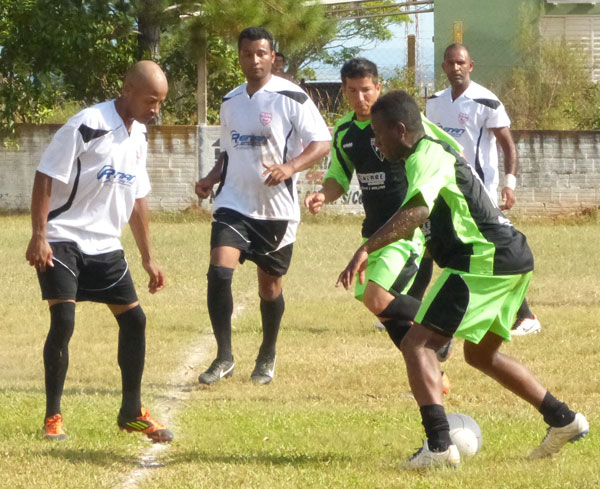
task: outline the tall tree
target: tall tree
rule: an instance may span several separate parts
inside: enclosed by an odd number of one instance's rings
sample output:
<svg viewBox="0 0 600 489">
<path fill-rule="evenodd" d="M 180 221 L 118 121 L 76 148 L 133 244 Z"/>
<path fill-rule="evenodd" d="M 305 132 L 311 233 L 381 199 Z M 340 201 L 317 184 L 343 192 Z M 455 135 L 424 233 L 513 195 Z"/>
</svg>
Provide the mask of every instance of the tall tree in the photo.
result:
<svg viewBox="0 0 600 489">
<path fill-rule="evenodd" d="M 2 75 L 0 79 L 0 125 L 9 131 L 15 122 L 40 122 L 55 107 L 66 100 L 76 100 L 86 104 L 93 103 L 119 91 L 122 75 L 135 58 L 135 36 L 133 32 L 133 19 L 130 14 L 131 5 L 125 1 L 108 2 L 100 0 L 85 1 L 81 0 L 25 0 L 17 2 L 9 0 L 0 0 L 0 64 Z"/>
</svg>

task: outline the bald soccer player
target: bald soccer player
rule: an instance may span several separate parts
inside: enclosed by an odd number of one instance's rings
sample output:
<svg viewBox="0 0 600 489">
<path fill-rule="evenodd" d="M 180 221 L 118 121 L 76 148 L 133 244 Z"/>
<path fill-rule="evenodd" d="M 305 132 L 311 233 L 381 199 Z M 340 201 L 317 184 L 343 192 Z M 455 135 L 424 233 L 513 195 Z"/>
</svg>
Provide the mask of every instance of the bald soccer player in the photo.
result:
<svg viewBox="0 0 600 489">
<path fill-rule="evenodd" d="M 151 188 L 146 168 L 147 140 L 145 124 L 155 119 L 168 90 L 168 83 L 162 69 L 152 61 L 141 61 L 132 67 L 126 75 L 121 95 L 116 99 L 84 109 L 58 130 L 43 155 L 35 176 L 32 198 L 32 236 L 25 254 L 29 264 L 36 268 L 43 300 L 47 300 L 50 312 L 50 328 L 43 351 L 45 374 L 46 407 L 44 439 L 62 440 L 66 438 L 61 411 L 61 400 L 69 359 L 68 345 L 74 329 L 76 301 L 92 301 L 106 304 L 119 325 L 118 360 L 122 376 L 122 402 L 116 423 L 123 430 L 141 432 L 155 442 L 170 442 L 174 437 L 169 430 L 152 418 L 141 402 L 141 382 L 145 358 L 145 335 L 146 317 L 140 305 L 120 241 L 121 230 L 128 222 L 142 258 L 142 264 L 149 276 L 149 291 L 154 294 L 165 287 L 164 274 L 153 259 L 149 238 L 146 196 Z"/>
</svg>

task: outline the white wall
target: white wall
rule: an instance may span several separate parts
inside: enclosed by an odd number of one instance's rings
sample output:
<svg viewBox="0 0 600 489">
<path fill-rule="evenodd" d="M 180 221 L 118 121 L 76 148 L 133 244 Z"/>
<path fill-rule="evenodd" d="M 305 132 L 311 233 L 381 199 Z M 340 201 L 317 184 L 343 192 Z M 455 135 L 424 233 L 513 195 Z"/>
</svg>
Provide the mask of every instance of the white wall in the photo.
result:
<svg viewBox="0 0 600 489">
<path fill-rule="evenodd" d="M 600 131 L 512 131 L 519 156 L 519 171 L 516 212 L 526 215 L 542 215 L 577 212 L 587 209 L 600 209 Z M 150 208 L 154 210 L 182 210 L 199 203 L 194 193 L 194 182 L 211 169 L 217 158 L 219 127 L 181 126 L 151 126 L 149 130 L 149 150 L 148 167 L 153 189 L 149 199 Z M 59 126 L 55 125 L 31 126 L 23 125 L 18 128 L 17 146 L 0 147 L 0 210 L 25 210 L 29 208 L 33 177 L 42 152 Z M 327 166 L 325 161 L 321 167 L 309 170 L 299 175 L 298 184 L 301 201 L 306 193 L 318 188 Z M 331 207 L 331 211 L 360 213 L 362 207 L 358 186 L 355 179 L 349 194 Z M 202 207 L 210 208 L 210 200 L 200 203 Z"/>
</svg>

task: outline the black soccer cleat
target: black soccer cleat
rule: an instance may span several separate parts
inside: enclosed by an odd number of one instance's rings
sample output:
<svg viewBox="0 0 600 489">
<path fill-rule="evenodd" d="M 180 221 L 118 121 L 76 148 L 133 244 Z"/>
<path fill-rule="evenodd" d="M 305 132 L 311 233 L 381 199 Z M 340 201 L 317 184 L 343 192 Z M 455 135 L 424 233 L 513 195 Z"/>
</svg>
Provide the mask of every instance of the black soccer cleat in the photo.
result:
<svg viewBox="0 0 600 489">
<path fill-rule="evenodd" d="M 209 385 L 218 382 L 222 378 L 228 378 L 232 376 L 234 372 L 234 368 L 235 364 L 233 360 L 223 360 L 216 358 L 205 372 L 200 375 L 198 379 L 199 383 Z"/>
<path fill-rule="evenodd" d="M 256 360 L 256 364 L 254 369 L 251 375 L 251 379 L 254 384 L 261 385 L 265 385 L 271 383 L 274 377 L 274 373 L 276 360 L 276 356 L 270 357 L 262 357 L 259 355 Z"/>
</svg>

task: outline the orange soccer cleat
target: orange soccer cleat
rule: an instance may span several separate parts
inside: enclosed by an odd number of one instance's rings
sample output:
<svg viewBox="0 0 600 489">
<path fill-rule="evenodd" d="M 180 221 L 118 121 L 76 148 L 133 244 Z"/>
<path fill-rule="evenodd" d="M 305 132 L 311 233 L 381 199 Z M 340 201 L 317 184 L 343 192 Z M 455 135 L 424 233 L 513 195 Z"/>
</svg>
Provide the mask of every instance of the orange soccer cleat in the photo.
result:
<svg viewBox="0 0 600 489">
<path fill-rule="evenodd" d="M 44 428 L 45 431 L 44 436 L 45 439 L 56 440 L 64 440 L 68 437 L 64 431 L 64 426 L 61 414 L 56 414 L 45 419 Z"/>
<path fill-rule="evenodd" d="M 139 432 L 144 434 L 155 443 L 167 443 L 173 441 L 173 433 L 164 426 L 150 416 L 149 410 L 142 407 L 141 411 L 141 415 L 136 418 L 128 420 L 119 415 L 117 419 L 117 424 L 121 430 L 125 430 L 129 433 L 134 432 Z"/>
</svg>

